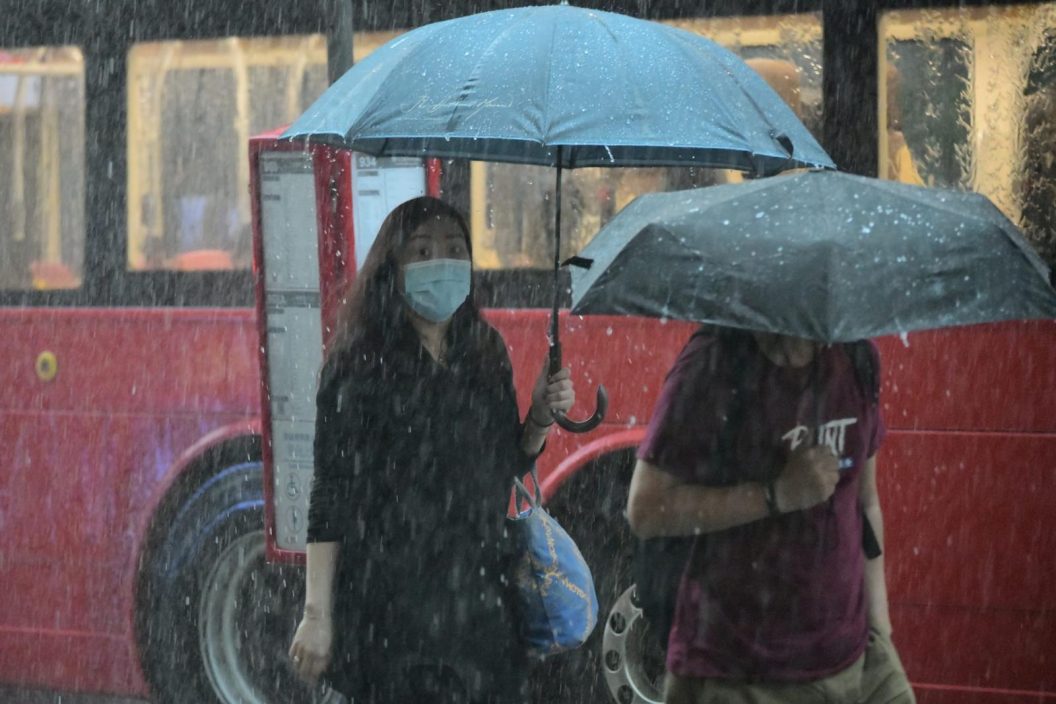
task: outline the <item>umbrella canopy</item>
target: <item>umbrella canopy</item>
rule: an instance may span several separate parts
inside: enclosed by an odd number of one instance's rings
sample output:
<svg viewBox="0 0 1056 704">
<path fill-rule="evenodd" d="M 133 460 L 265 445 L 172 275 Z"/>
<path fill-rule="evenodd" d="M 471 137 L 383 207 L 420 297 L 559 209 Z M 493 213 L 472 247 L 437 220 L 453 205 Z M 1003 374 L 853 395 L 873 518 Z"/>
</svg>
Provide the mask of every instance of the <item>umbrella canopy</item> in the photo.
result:
<svg viewBox="0 0 1056 704">
<path fill-rule="evenodd" d="M 768 83 L 731 52 L 704 38 L 676 28 L 612 13 L 560 5 L 499 10 L 423 26 L 394 39 L 357 64 L 323 94 L 282 136 L 339 144 L 369 154 L 446 157 L 557 166 L 702 166 L 765 173 L 806 166 L 833 168 L 831 160 Z"/>
<path fill-rule="evenodd" d="M 731 185 L 639 197 L 603 228 L 581 254 L 594 262 L 589 269 L 572 271 L 573 312 L 659 316 L 804 337 L 831 343 L 932 328 L 1016 319 L 1056 318 L 1056 294 L 1050 282 L 1051 272 L 1010 221 L 986 198 L 977 194 L 929 189 L 833 172 L 808 172 Z"/>
</svg>

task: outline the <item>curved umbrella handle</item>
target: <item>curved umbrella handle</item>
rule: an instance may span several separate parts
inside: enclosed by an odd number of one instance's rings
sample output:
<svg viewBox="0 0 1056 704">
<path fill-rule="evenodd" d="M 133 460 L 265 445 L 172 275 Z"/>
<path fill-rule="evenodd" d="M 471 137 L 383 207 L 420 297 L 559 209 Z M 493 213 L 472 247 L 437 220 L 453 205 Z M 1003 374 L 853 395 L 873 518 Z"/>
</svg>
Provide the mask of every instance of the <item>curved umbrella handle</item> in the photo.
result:
<svg viewBox="0 0 1056 704">
<path fill-rule="evenodd" d="M 560 427 L 570 432 L 577 433 L 585 433 L 594 429 L 603 421 L 608 405 L 608 396 L 607 391 L 603 385 L 599 385 L 596 390 L 596 408 L 591 417 L 582 421 L 576 421 L 569 419 L 562 411 L 552 411 L 553 418 Z M 561 348 L 560 343 L 551 343 L 549 351 L 549 371 L 552 375 L 561 369 Z"/>
<path fill-rule="evenodd" d="M 608 397 L 606 389 L 603 385 L 598 385 L 596 392 L 596 409 L 591 417 L 583 421 L 576 421 L 569 419 L 562 411 L 552 411 L 555 422 L 564 429 L 576 433 L 585 433 L 590 431 L 597 427 L 603 420 L 608 407 Z"/>
</svg>

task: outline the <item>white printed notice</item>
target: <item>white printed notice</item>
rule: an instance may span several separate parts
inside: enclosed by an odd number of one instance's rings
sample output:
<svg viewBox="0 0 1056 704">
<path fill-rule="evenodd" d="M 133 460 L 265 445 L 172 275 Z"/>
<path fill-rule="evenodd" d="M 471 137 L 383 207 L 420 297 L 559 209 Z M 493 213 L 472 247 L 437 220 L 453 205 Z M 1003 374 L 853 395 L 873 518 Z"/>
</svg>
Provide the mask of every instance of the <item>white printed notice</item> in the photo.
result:
<svg viewBox="0 0 1056 704">
<path fill-rule="evenodd" d="M 260 157 L 261 228 L 263 243 L 268 371 L 276 528 L 276 544 L 281 549 L 302 550 L 306 541 L 308 500 L 313 474 L 313 448 L 317 376 L 322 360 L 322 344 L 315 179 L 311 154 L 302 152 L 263 152 Z"/>
<path fill-rule="evenodd" d="M 426 194 L 426 170 L 422 160 L 411 157 L 378 157 L 356 153 L 353 162 L 353 179 L 355 198 L 353 211 L 355 239 L 355 249 L 357 269 L 361 267 L 380 229 L 381 224 L 390 211 L 403 202 Z"/>
</svg>

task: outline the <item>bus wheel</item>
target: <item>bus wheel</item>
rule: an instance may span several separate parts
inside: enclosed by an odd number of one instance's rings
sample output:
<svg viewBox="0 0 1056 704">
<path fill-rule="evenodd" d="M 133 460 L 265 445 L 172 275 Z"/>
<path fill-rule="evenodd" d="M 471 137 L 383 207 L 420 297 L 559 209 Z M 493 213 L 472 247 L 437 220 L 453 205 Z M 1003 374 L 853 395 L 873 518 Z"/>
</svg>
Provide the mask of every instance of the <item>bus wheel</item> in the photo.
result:
<svg viewBox="0 0 1056 704">
<path fill-rule="evenodd" d="M 303 572 L 298 568 L 270 565 L 265 562 L 264 518 L 261 463 L 256 460 L 229 465 L 180 498 L 153 523 L 152 544 L 141 583 L 137 626 L 145 670 L 156 702 L 167 704 L 259 704 L 309 701 L 323 699 L 296 680 L 286 655 L 303 601 Z"/>
<path fill-rule="evenodd" d="M 633 583 L 615 602 L 609 611 L 602 638 L 602 654 L 606 682 L 613 699 L 621 704 L 660 704 L 663 700 L 663 679 L 665 668 L 664 654 L 660 647 L 657 635 L 653 633 L 638 604 Z"/>
<path fill-rule="evenodd" d="M 533 680 L 535 700 L 570 704 L 584 702 L 617 702 L 621 704 L 643 704 L 661 701 L 664 658 L 658 641 L 647 629 L 647 624 L 632 600 L 634 594 L 632 564 L 636 543 L 624 516 L 634 457 L 629 452 L 608 456 L 579 471 L 558 489 L 546 507 L 576 542 L 591 568 L 599 601 L 599 624 L 588 642 L 575 651 L 550 657 L 541 663 Z"/>
</svg>

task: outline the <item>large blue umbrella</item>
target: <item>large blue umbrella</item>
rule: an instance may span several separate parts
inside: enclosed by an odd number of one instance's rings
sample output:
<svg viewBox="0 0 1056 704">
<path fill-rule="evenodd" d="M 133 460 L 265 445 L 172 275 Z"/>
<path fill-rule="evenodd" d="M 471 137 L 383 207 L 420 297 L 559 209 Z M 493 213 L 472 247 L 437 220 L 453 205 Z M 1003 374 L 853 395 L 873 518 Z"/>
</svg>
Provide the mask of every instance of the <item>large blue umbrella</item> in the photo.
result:
<svg viewBox="0 0 1056 704">
<path fill-rule="evenodd" d="M 834 167 L 833 163 L 785 103 L 762 78 L 735 55 L 707 39 L 682 30 L 613 13 L 559 5 L 494 11 L 424 26 L 388 42 L 338 80 L 283 134 L 284 138 L 336 144 L 372 155 L 445 157 L 557 166 L 555 263 L 555 294 L 550 327 L 552 369 L 560 368 L 557 315 L 562 169 L 591 166 L 691 166 L 734 169 L 765 175 L 796 167 Z M 562 427 L 579 432 L 596 426 L 605 411 L 604 389 L 598 388 L 598 412 L 584 424 L 557 417 Z"/>
<path fill-rule="evenodd" d="M 434 156 L 557 166 L 703 166 L 770 174 L 792 167 L 834 167 L 831 160 L 772 88 L 737 56 L 708 39 L 683 30 L 614 13 L 557 5 L 493 11 L 423 26 L 391 40 L 341 77 L 282 136 L 333 143 L 374 155 Z"/>
</svg>

